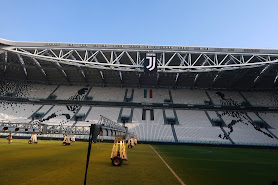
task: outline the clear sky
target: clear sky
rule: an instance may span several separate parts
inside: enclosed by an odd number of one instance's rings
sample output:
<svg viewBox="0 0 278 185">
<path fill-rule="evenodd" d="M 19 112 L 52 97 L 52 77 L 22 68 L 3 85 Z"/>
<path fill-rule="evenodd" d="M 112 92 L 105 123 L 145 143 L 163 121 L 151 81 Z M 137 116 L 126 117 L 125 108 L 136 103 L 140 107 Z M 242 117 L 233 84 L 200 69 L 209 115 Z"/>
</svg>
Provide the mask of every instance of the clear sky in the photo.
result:
<svg viewBox="0 0 278 185">
<path fill-rule="evenodd" d="M 267 48 L 274 48 L 278 49 L 278 0 L 89 0 L 43 0 L 0 0 L 0 38 L 17 41 L 57 42 L 100 43 L 135 44 L 172 45 L 197 46 L 228 47 Z"/>
</svg>

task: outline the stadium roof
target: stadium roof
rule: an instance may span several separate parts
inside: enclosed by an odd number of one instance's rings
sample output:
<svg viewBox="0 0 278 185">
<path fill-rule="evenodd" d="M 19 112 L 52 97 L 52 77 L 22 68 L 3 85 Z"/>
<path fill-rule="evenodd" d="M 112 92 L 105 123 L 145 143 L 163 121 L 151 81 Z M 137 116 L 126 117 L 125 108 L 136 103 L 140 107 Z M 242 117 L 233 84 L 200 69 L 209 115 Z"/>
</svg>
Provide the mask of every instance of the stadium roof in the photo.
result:
<svg viewBox="0 0 278 185">
<path fill-rule="evenodd" d="M 278 49 L 258 49 L 203 47 L 143 45 L 104 44 L 70 43 L 17 42 L 0 39 L 0 66 L 1 78 L 6 79 L 19 79 L 29 81 L 38 81 L 54 83 L 82 84 L 124 86 L 122 85 L 133 86 L 178 87 L 211 88 L 264 88 L 268 89 L 277 87 L 278 75 Z M 145 53 L 156 53 L 157 72 L 149 73 L 144 73 Z"/>
</svg>

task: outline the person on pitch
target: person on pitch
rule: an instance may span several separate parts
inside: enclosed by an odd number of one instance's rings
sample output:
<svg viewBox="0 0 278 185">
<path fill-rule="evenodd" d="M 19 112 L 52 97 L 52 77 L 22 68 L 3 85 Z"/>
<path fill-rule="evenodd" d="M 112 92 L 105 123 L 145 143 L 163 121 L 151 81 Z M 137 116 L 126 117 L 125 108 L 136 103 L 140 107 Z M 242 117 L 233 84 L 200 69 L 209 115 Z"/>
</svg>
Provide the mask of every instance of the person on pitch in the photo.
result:
<svg viewBox="0 0 278 185">
<path fill-rule="evenodd" d="M 9 145 L 12 141 L 12 136 L 10 132 L 7 138 L 8 142 Z"/>
<path fill-rule="evenodd" d="M 67 136 L 67 134 L 65 134 L 64 137 L 63 143 L 62 144 L 63 146 L 68 145 L 70 145 L 70 138 L 71 137 Z"/>
<path fill-rule="evenodd" d="M 74 134 L 71 138 L 71 142 L 75 142 L 75 137 Z"/>
<path fill-rule="evenodd" d="M 35 134 L 32 134 L 32 138 L 31 136 L 32 140 L 32 142 L 36 144 L 37 144 L 38 140 L 37 142 L 37 134 L 33 133 Z"/>
<path fill-rule="evenodd" d="M 30 144 L 34 143 L 37 144 L 37 135 L 33 133 L 31 136 L 30 140 L 27 142 Z"/>
</svg>

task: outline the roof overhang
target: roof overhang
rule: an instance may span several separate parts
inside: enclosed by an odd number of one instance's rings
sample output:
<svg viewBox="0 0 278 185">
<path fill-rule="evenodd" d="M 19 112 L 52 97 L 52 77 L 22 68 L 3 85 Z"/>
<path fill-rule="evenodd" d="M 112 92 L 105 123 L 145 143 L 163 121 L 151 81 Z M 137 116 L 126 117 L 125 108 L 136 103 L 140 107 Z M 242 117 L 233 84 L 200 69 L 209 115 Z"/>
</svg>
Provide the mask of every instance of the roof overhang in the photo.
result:
<svg viewBox="0 0 278 185">
<path fill-rule="evenodd" d="M 130 45 L 108 44 L 91 44 L 69 43 L 52 43 L 30 42 L 17 42 L 0 39 L 1 46 L 0 49 L 3 51 L 9 52 L 28 57 L 50 62 L 105 70 L 128 71 L 132 71 L 143 72 L 143 64 L 145 60 L 145 53 L 153 52 L 157 54 L 156 60 L 158 69 L 158 72 L 180 73 L 185 72 L 203 72 L 229 70 L 233 70 L 245 68 L 261 67 L 263 65 L 278 63 L 278 50 L 262 49 L 225 48 L 205 47 L 170 46 L 144 45 Z"/>
<path fill-rule="evenodd" d="M 66 43 L 32 42 L 19 42 L 0 39 L 0 63 L 6 72 L 7 66 L 22 65 L 17 68 L 22 68 L 27 80 L 32 80 L 32 73 L 31 66 L 37 68 L 45 79 L 50 80 L 47 78 L 52 76 L 52 72 L 49 66 L 54 66 L 64 79 L 70 83 L 72 78 L 76 78 L 75 72 L 67 69 L 67 66 L 73 68 L 78 71 L 81 78 L 86 82 L 100 75 L 103 85 L 108 77 L 113 81 L 116 76 L 121 84 L 131 75 L 123 72 L 134 72 L 133 78 L 139 79 L 139 86 L 144 81 L 149 80 L 141 75 L 144 71 L 144 63 L 146 60 L 146 53 L 156 53 L 157 72 L 151 73 L 154 75 L 152 83 L 157 84 L 163 83 L 166 79 L 169 80 L 169 84 L 184 84 L 183 81 L 190 78 L 193 83 L 189 86 L 196 86 L 206 79 L 208 86 L 215 87 L 228 73 L 232 85 L 244 78 L 242 74 L 249 76 L 248 83 L 254 86 L 260 83 L 264 83 L 265 78 L 270 79 L 271 83 L 277 84 L 278 74 L 277 64 L 278 62 L 278 49 L 257 49 L 235 48 L 203 47 L 152 45 L 110 44 Z M 116 72 L 117 74 L 102 73 L 107 70 Z M 87 72 L 91 70 L 98 72 L 93 74 Z M 166 76 L 171 73 L 172 77 Z M 28 75 L 30 70 L 31 76 Z M 210 81 L 207 77 L 211 77 Z"/>
</svg>

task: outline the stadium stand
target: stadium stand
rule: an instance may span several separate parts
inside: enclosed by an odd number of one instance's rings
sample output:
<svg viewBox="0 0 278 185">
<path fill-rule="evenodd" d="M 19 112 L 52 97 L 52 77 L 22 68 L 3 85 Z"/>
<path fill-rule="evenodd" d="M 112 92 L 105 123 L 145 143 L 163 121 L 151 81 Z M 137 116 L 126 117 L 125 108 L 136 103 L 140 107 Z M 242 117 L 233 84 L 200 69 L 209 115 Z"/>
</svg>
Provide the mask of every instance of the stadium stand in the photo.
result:
<svg viewBox="0 0 278 185">
<path fill-rule="evenodd" d="M 55 92 L 54 94 L 57 96 L 57 99 L 65 99 L 76 100 L 80 100 L 84 99 L 85 96 L 87 91 L 88 91 L 88 88 L 80 86 L 60 86 Z"/>
<path fill-rule="evenodd" d="M 140 89 L 135 89 L 134 92 L 134 96 L 133 101 L 136 102 L 164 102 L 165 99 L 170 99 L 169 94 L 169 90 L 167 89 L 158 89 L 142 88 Z"/>
<path fill-rule="evenodd" d="M 144 121 L 142 118 L 143 110 L 141 109 L 136 108 L 134 109 L 133 122 L 131 123 L 127 123 L 126 125 L 130 130 L 130 131 L 135 133 L 141 141 L 159 141 L 170 142 L 174 142 L 173 134 L 171 129 L 170 125 L 161 124 L 164 122 L 163 119 L 163 114 L 161 109 L 158 109 L 154 110 L 154 120 L 151 120 L 151 116 L 150 111 L 146 111 L 146 118 Z"/>
<path fill-rule="evenodd" d="M 244 95 L 253 106 L 263 106 L 272 107 L 270 106 L 277 107 L 278 105 L 278 93 L 274 91 L 270 92 L 263 91 L 265 92 L 242 92 Z"/>
<path fill-rule="evenodd" d="M 213 127 L 206 115 L 204 111 L 192 110 L 177 110 L 177 113 L 179 120 L 180 125 L 176 126 L 175 127 L 177 132 L 178 140 L 181 142 L 191 142 L 193 143 L 198 142 L 202 143 L 211 142 L 215 143 L 219 142 L 221 143 L 230 144 L 230 142 L 228 141 L 224 141 L 220 138 L 218 137 L 222 132 L 220 128 L 218 127 Z"/>
<path fill-rule="evenodd" d="M 234 91 L 207 91 L 210 97 L 215 105 L 221 105 L 225 104 L 225 100 L 223 102 L 223 98 L 224 99 L 228 99 L 232 101 L 237 103 L 236 104 L 240 105 L 245 101 L 244 99 L 238 92 Z"/>
<path fill-rule="evenodd" d="M 26 104 L 15 102 L 6 102 L 2 101 L 4 102 L 0 102 L 0 120 L 7 120 L 11 122 L 20 122 L 25 123 L 29 122 L 28 119 L 40 106 L 41 105 L 33 104 Z"/>
<path fill-rule="evenodd" d="M 13 96 L 16 88 L 16 83 L 14 82 L 10 82 L 3 80 L 5 81 L 1 81 L 0 84 L 0 94 L 3 96 Z"/>
<path fill-rule="evenodd" d="M 105 113 L 105 117 L 106 117 L 113 121 L 117 122 L 119 113 L 120 112 L 120 108 L 104 107 L 93 107 L 90 112 L 86 119 L 86 120 L 91 122 L 93 123 L 97 123 L 100 118 L 100 115 L 104 115 Z"/>
<path fill-rule="evenodd" d="M 96 101 L 124 101 L 124 97 L 126 89 L 124 88 L 112 88 L 106 87 L 108 88 L 96 87 L 92 87 L 92 88 L 88 96 L 90 96 Z"/>
<path fill-rule="evenodd" d="M 58 125 L 88 125 L 92 123 L 97 123 L 101 114 L 115 122 L 122 122 L 122 117 L 127 117 L 128 119 L 125 125 L 137 136 L 139 141 L 170 142 L 197 143 L 213 143 L 230 144 L 253 145 L 278 145 L 277 133 L 278 134 L 276 121 L 278 116 L 274 113 L 235 111 L 216 111 L 168 109 L 147 108 L 117 107 L 112 107 L 81 105 L 60 105 L 54 104 L 50 105 L 10 102 L 1 101 L 0 108 L 1 116 L 0 120 L 9 120 L 13 122 L 29 123 L 33 120 L 39 120 L 45 124 Z M 9 91 L 13 94 L 17 91 L 16 97 L 40 99 L 45 99 L 54 93 L 59 98 L 78 101 L 85 100 L 85 96 L 92 96 L 94 101 L 114 102 L 124 102 L 125 97 L 129 97 L 133 96 L 133 102 L 141 103 L 164 102 L 173 98 L 173 103 L 177 102 L 185 104 L 205 104 L 205 101 L 211 99 L 215 105 L 241 106 L 245 100 L 238 91 L 219 91 L 197 90 L 189 90 L 147 89 L 142 88 L 138 89 L 133 89 L 106 87 L 61 86 L 53 85 L 27 84 L 18 84 L 10 82 L 1 82 L 2 89 L 1 94 L 4 98 Z M 248 92 L 247 96 L 252 105 L 268 106 L 269 104 L 255 103 L 258 92 Z M 259 94 L 265 98 L 269 96 L 273 97 L 273 93 L 265 92 Z M 152 98 L 150 98 L 150 90 L 152 90 Z M 169 120 L 174 120 L 174 122 L 169 122 Z"/>
<path fill-rule="evenodd" d="M 178 90 L 173 90 L 171 91 L 174 103 L 178 103 L 195 104 L 204 104 L 204 101 L 209 101 L 209 99 L 206 94 L 206 91 L 202 90 L 198 90 L 182 89 L 176 89 Z"/>
<path fill-rule="evenodd" d="M 55 45 L 38 43 L 14 42 L 0 39 L 0 71 L 2 75 L 0 79 L 0 122 L 13 122 L 33 124 L 64 125 L 75 126 L 82 125 L 88 126 L 93 123 L 98 123 L 101 115 L 117 123 L 125 123 L 126 127 L 138 137 L 138 141 L 221 144 L 234 145 L 259 145 L 278 146 L 278 119 L 277 66 L 273 65 L 271 70 L 265 70 L 266 61 L 277 62 L 277 50 L 253 50 L 237 48 L 213 48 L 191 47 L 182 48 L 176 46 L 166 47 L 151 46 L 156 57 L 156 66 L 155 72 L 145 70 L 146 54 L 150 47 L 142 46 L 123 45 L 119 48 L 113 45 L 87 45 L 83 47 L 76 45 L 73 51 L 69 44 L 61 43 Z M 17 65 L 21 65 L 22 71 L 20 71 Z M 54 61 L 56 67 L 51 66 Z M 88 62 L 83 66 L 84 61 Z"/>
</svg>

